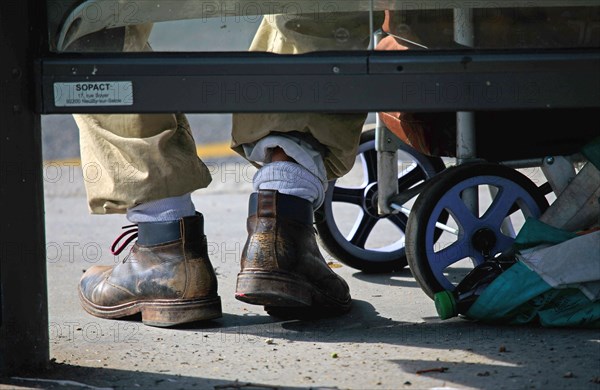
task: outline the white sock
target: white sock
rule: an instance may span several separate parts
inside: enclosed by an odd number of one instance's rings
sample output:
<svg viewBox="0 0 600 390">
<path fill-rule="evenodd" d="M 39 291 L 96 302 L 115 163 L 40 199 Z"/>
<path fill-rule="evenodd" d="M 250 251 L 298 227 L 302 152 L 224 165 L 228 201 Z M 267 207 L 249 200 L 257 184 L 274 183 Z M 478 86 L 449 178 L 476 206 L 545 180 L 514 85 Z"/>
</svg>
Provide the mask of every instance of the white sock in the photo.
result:
<svg viewBox="0 0 600 390">
<path fill-rule="evenodd" d="M 307 142 L 292 135 L 284 134 L 266 136 L 254 144 L 244 144 L 244 150 L 248 160 L 267 164 L 257 172 L 254 178 L 254 190 L 263 189 L 273 189 L 285 194 L 297 196 L 312 202 L 314 208 L 319 208 L 323 201 L 328 182 L 322 155 Z M 297 164 L 290 162 L 280 162 L 270 163 L 271 150 L 277 147 L 283 149 L 286 155 L 295 160 Z"/>
<path fill-rule="evenodd" d="M 127 210 L 127 219 L 133 223 L 156 222 L 162 222 L 175 221 L 182 218 L 195 215 L 195 207 L 191 198 L 191 192 L 182 196 L 166 198 L 141 204 Z"/>
<path fill-rule="evenodd" d="M 321 206 L 324 200 L 324 188 L 321 182 L 317 177 L 304 167 L 294 162 L 282 161 L 267 164 L 257 171 L 253 179 L 253 187 L 255 191 L 262 190 L 276 190 L 284 194 L 296 196 L 310 201 L 315 209 Z"/>
<path fill-rule="evenodd" d="M 286 154 L 317 177 L 323 184 L 326 189 L 328 183 L 326 171 L 321 153 L 317 151 L 307 142 L 291 135 L 282 134 L 270 135 L 263 138 L 254 144 L 243 144 L 244 151 L 248 159 L 255 162 L 264 163 L 271 163 L 271 150 L 278 147 L 284 150 Z"/>
</svg>

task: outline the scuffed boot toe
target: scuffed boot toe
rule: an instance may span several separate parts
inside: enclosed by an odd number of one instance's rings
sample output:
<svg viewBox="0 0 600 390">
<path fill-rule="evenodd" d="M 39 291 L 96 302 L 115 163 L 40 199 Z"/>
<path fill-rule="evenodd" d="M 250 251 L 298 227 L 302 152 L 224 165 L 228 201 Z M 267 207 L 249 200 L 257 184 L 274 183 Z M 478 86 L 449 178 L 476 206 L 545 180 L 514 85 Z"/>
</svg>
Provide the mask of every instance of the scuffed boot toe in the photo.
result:
<svg viewBox="0 0 600 390">
<path fill-rule="evenodd" d="M 203 233 L 203 222 L 201 214 L 174 222 L 138 224 L 138 240 L 123 261 L 114 266 L 93 266 L 82 277 L 79 284 L 79 295 L 82 307 L 90 314 L 102 318 L 122 318 L 140 314 L 144 324 L 154 326 L 167 327 L 191 322 L 215 319 L 222 316 L 221 302 L 217 292 L 217 283 L 216 276 L 208 257 L 206 239 Z M 161 238 L 168 237 L 168 241 L 160 242 Z"/>
</svg>

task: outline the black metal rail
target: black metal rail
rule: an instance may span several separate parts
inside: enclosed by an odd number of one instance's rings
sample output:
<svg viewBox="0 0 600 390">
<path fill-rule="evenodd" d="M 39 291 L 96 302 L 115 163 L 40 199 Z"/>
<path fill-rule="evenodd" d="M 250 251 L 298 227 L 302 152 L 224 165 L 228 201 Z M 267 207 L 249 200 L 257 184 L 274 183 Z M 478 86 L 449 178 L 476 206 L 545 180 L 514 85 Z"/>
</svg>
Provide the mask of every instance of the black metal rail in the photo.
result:
<svg viewBox="0 0 600 390">
<path fill-rule="evenodd" d="M 295 56 L 283 56 L 260 53 L 179 53 L 63 55 L 41 60 L 41 100 L 38 109 L 43 113 L 164 112 L 346 112 L 391 110 L 398 111 L 424 111 L 497 110 L 600 107 L 600 49 L 517 51 L 377 52 L 323 53 Z M 116 93 L 120 98 L 107 100 Z"/>
</svg>

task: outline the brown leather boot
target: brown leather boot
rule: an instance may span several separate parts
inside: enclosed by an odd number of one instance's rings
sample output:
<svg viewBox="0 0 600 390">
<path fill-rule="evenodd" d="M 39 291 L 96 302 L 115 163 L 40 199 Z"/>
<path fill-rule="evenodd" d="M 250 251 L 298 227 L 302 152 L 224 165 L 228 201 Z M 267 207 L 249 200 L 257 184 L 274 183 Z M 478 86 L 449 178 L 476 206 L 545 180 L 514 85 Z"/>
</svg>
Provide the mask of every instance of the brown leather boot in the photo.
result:
<svg viewBox="0 0 600 390">
<path fill-rule="evenodd" d="M 330 268 L 322 257 L 317 244 L 312 224 L 313 218 L 312 204 L 304 199 L 268 190 L 262 190 L 251 195 L 247 225 L 249 235 L 241 257 L 241 271 L 238 275 L 236 294 L 237 299 L 251 304 L 264 305 L 268 311 L 294 307 L 299 308 L 324 309 L 338 313 L 347 311 L 350 307 L 351 299 L 347 283 Z"/>
<path fill-rule="evenodd" d="M 203 218 L 201 214 L 172 222 L 142 223 L 137 224 L 137 240 L 130 252 L 120 263 L 114 266 L 94 266 L 87 270 L 80 280 L 79 293 L 82 306 L 89 313 L 100 318 L 118 318 L 141 313 L 143 324 L 164 327 L 195 321 L 214 319 L 222 316 L 220 297 L 217 294 L 217 278 L 208 257 L 206 238 L 203 232 Z M 119 239 L 129 234 L 135 233 L 135 228 L 122 234 L 113 246 L 113 251 Z M 135 238 L 134 234 L 120 249 Z"/>
</svg>

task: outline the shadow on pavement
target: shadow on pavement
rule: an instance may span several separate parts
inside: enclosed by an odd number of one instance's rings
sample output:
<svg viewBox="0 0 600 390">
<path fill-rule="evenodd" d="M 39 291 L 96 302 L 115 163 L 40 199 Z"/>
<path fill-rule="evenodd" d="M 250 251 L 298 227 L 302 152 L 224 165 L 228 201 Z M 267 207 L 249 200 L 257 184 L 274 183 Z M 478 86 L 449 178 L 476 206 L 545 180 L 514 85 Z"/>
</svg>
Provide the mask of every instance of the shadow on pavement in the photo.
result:
<svg viewBox="0 0 600 390">
<path fill-rule="evenodd" d="M 5 379 L 0 379 L 0 388 L 17 388 L 21 387 L 28 388 L 55 389 L 90 389 L 95 390 L 128 389 L 136 388 L 141 389 L 200 389 L 233 390 L 242 389 L 251 390 L 292 389 L 301 389 L 297 387 L 280 387 L 250 382 L 242 382 L 208 378 L 202 377 L 200 372 L 198 377 L 190 376 L 173 375 L 149 372 L 86 367 L 52 363 L 46 371 L 33 374 L 25 374 Z"/>
<path fill-rule="evenodd" d="M 356 279 L 364 282 L 388 286 L 399 287 L 404 287 L 419 288 L 410 271 L 407 267 L 402 270 L 390 273 L 373 273 L 357 272 L 352 274 L 352 277 Z"/>
<path fill-rule="evenodd" d="M 356 331 L 378 327 L 386 327 L 401 324 L 380 316 L 373 306 L 367 302 L 355 299 L 352 304 L 352 308 L 349 313 L 339 316 L 312 316 L 307 314 L 305 318 L 288 318 L 274 317 L 267 315 L 239 315 L 224 313 L 221 319 L 204 323 L 194 323 L 177 329 L 183 331 L 198 332 L 199 329 L 204 335 L 219 334 L 221 339 L 233 338 L 238 340 L 252 341 L 253 338 L 278 339 L 288 341 L 338 342 L 347 341 L 353 341 L 361 331 Z"/>
<path fill-rule="evenodd" d="M 390 273 L 373 273 L 357 272 L 351 275 L 356 279 L 369 283 L 398 287 L 404 287 L 421 288 L 414 279 L 409 269 L 407 268 L 402 269 L 402 270 Z M 451 282 L 456 283 L 460 282 L 472 268 L 454 267 L 445 269 L 446 276 Z"/>
</svg>

